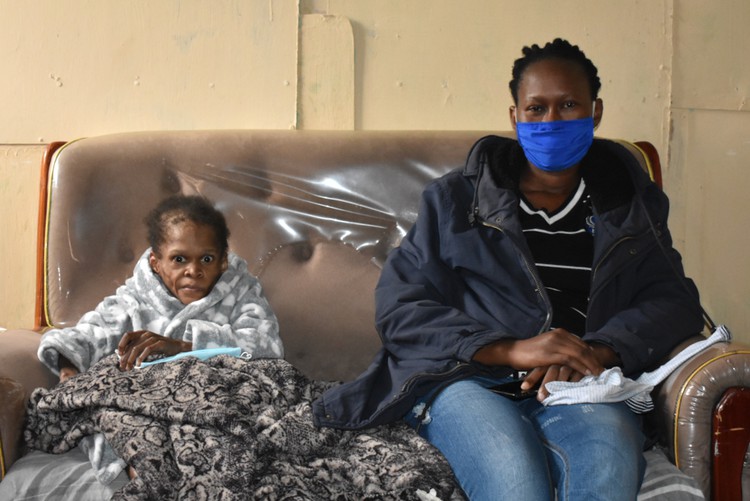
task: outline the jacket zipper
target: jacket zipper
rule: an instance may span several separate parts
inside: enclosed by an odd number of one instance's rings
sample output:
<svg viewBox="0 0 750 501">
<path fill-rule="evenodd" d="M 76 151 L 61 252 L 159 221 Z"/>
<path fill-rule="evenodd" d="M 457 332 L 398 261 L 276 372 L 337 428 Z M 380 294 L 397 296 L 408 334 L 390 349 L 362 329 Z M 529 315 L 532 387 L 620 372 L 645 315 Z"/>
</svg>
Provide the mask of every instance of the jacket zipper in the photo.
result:
<svg viewBox="0 0 750 501">
<path fill-rule="evenodd" d="M 522 256 L 525 267 L 533 279 L 533 286 L 535 287 L 535 291 L 540 295 L 546 307 L 546 317 L 542 328 L 538 334 L 548 331 L 551 323 L 551 306 L 543 291 L 543 286 L 535 271 L 530 265 L 529 261 L 524 253 L 510 236 L 500 227 L 487 222 L 484 220 L 480 220 L 481 224 L 486 227 L 494 229 L 507 236 L 508 236 L 518 252 Z M 475 208 L 475 214 L 477 211 Z"/>
<path fill-rule="evenodd" d="M 470 365 L 469 363 L 458 361 L 457 364 L 446 372 L 436 373 L 423 372 L 412 375 L 402 386 L 398 394 L 395 395 L 402 395 L 409 391 L 412 384 L 418 379 L 427 378 L 427 376 L 431 376 L 436 379 L 442 379 L 449 378 Z"/>
</svg>

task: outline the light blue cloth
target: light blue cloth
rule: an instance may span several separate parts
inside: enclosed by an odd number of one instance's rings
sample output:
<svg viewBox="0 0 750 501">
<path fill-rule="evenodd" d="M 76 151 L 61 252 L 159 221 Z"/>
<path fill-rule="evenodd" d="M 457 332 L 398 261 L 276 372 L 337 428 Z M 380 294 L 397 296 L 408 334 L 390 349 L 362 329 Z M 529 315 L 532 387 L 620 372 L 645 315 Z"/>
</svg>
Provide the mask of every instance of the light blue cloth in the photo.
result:
<svg viewBox="0 0 750 501">
<path fill-rule="evenodd" d="M 219 355 L 229 355 L 250 360 L 251 356 L 248 352 L 243 353 L 241 348 L 237 347 L 232 348 L 226 347 L 221 347 L 219 348 L 211 348 L 178 353 L 176 355 L 155 360 L 147 362 L 143 362 L 139 365 L 135 366 L 137 368 L 143 368 L 155 364 L 169 362 L 188 357 L 195 357 L 204 361 Z"/>
</svg>

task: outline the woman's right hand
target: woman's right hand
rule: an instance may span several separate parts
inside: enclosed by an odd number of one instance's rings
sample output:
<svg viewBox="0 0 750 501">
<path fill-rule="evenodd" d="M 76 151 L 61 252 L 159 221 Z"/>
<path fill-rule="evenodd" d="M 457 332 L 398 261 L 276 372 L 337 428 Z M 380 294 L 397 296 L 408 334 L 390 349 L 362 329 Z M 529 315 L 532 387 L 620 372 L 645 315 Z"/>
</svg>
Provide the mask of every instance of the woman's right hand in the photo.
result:
<svg viewBox="0 0 750 501">
<path fill-rule="evenodd" d="M 527 339 L 504 339 L 480 348 L 472 359 L 483 364 L 493 366 L 500 365 L 509 366 L 517 370 L 530 370 L 542 367 L 558 366 L 567 367 L 583 375 L 600 374 L 604 369 L 592 347 L 578 337 L 564 329 L 558 328 Z"/>
</svg>

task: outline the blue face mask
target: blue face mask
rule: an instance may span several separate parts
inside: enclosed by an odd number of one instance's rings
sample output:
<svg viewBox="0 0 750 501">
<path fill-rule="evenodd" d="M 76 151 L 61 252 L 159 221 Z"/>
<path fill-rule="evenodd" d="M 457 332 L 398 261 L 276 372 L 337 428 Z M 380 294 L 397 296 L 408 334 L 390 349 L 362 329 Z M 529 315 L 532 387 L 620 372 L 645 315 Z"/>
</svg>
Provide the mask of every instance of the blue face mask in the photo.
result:
<svg viewBox="0 0 750 501">
<path fill-rule="evenodd" d="M 516 122 L 516 130 L 518 139 L 528 160 L 537 167 L 545 171 L 554 172 L 565 170 L 577 164 L 587 153 L 593 141 L 594 131 L 594 121 L 592 116 L 584 119 L 554 121 L 550 122 Z"/>
</svg>

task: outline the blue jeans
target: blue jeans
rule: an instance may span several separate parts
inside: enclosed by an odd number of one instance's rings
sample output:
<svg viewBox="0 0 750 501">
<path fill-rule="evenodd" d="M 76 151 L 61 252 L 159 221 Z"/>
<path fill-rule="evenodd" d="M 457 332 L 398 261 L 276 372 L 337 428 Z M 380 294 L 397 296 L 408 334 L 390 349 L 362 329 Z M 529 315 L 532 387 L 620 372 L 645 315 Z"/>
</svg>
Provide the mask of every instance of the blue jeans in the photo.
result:
<svg viewBox="0 0 750 501">
<path fill-rule="evenodd" d="M 456 382 L 441 391 L 432 402 L 422 422 L 417 419 L 425 403 L 419 404 L 405 418 L 406 422 L 418 429 L 419 434 L 440 450 L 450 464 L 461 487 L 470 500 L 552 500 L 556 493 L 559 501 L 577 500 L 635 501 L 646 467 L 642 451 L 645 439 L 641 429 L 641 419 L 623 403 L 563 405 L 545 407 L 534 398 L 517 401 L 492 393 L 486 387 L 506 380 L 493 381 L 477 378 Z"/>
</svg>

